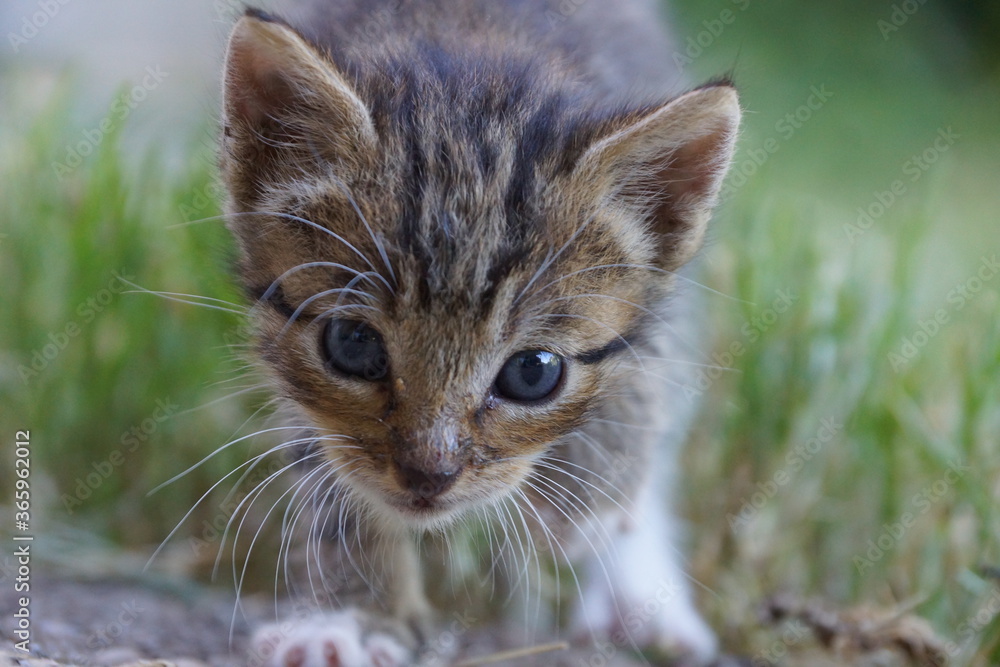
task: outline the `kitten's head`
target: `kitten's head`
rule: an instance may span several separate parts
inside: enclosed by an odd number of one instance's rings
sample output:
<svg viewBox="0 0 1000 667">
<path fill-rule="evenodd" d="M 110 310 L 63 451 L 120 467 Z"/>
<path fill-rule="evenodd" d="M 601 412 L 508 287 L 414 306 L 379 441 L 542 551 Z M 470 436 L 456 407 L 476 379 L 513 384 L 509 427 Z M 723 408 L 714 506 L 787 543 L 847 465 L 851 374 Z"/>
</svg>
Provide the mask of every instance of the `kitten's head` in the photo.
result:
<svg viewBox="0 0 1000 667">
<path fill-rule="evenodd" d="M 230 226 L 239 241 L 243 281 L 259 301 L 259 351 L 282 396 L 292 401 L 319 436 L 320 455 L 336 469 L 335 477 L 380 512 L 420 526 L 439 524 L 458 512 L 511 494 L 545 450 L 583 425 L 624 372 L 622 358 L 655 322 L 654 313 L 670 291 L 673 272 L 696 252 L 731 154 L 739 117 L 736 93 L 727 84 L 701 88 L 658 106 L 629 109 L 595 108 L 545 66 L 480 57 L 463 60 L 432 50 L 386 53 L 346 70 L 279 21 L 248 15 L 235 26 L 226 60 L 222 165 L 229 192 Z"/>
</svg>

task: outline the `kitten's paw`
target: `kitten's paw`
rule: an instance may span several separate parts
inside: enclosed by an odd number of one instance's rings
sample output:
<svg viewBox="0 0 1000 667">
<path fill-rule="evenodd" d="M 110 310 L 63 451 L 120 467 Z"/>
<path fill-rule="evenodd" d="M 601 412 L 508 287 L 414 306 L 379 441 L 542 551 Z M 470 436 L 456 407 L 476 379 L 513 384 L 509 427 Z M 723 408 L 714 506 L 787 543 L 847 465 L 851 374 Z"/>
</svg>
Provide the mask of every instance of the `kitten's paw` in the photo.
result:
<svg viewBox="0 0 1000 667">
<path fill-rule="evenodd" d="M 363 613 L 353 610 L 345 610 L 302 622 L 289 622 L 265 627 L 258 630 L 252 641 L 251 663 L 267 667 L 401 667 L 412 662 L 412 652 L 393 636 L 383 632 L 366 632 Z"/>
</svg>

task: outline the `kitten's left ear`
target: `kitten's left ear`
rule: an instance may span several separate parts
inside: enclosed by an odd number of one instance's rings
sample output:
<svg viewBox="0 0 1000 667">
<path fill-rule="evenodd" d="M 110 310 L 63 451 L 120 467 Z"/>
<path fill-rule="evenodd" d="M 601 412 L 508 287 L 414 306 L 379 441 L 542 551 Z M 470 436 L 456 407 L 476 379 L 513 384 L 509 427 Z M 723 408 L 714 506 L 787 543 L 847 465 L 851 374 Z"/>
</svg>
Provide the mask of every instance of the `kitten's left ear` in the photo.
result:
<svg viewBox="0 0 1000 667">
<path fill-rule="evenodd" d="M 700 247 L 711 212 L 717 201 L 723 178 L 731 162 L 741 114 L 736 90 L 728 85 L 718 84 L 694 90 L 642 115 L 622 119 L 611 134 L 600 139 L 585 152 L 578 163 L 577 172 L 618 203 L 645 215 L 650 223 L 650 230 L 660 241 L 658 265 L 669 270 L 676 269 L 689 260 Z"/>
</svg>

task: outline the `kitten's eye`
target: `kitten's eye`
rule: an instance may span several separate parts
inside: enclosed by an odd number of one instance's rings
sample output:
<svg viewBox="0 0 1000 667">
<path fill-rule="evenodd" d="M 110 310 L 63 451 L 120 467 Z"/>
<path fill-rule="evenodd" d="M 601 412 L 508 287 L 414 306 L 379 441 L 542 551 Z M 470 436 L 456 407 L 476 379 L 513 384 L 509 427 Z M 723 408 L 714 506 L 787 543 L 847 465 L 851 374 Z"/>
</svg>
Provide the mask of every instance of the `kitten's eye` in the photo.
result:
<svg viewBox="0 0 1000 667">
<path fill-rule="evenodd" d="M 361 321 L 342 319 L 333 319 L 328 321 L 324 331 L 322 349 L 327 362 L 336 369 L 346 374 L 360 377 L 370 381 L 382 380 L 386 375 L 388 368 L 388 357 L 381 338 L 377 331 Z"/>
<path fill-rule="evenodd" d="M 563 373 L 563 362 L 562 358 L 550 352 L 538 350 L 528 350 L 517 353 L 506 361 L 495 382 L 497 393 L 508 399 L 527 402 L 540 400 L 550 395 L 558 386 Z"/>
</svg>

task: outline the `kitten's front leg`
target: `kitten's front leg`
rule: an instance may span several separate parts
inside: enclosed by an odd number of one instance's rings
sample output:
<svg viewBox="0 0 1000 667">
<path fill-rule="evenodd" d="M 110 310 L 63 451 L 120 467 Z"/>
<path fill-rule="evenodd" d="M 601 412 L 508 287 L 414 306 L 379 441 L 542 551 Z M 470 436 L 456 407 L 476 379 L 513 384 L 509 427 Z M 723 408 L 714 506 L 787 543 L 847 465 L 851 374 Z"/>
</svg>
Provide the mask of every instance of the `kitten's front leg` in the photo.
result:
<svg viewBox="0 0 1000 667">
<path fill-rule="evenodd" d="M 425 594 L 423 573 L 414 537 L 403 531 L 395 532 L 387 531 L 380 540 L 386 556 L 381 574 L 385 583 L 385 599 L 393 617 L 404 624 L 413 634 L 417 644 L 425 643 L 433 627 L 434 611 Z"/>
<path fill-rule="evenodd" d="M 592 556 L 586 566 L 584 592 L 572 626 L 577 636 L 587 636 L 611 642 L 619 649 L 627 650 L 633 647 L 658 650 L 671 655 L 682 655 L 700 662 L 709 662 L 717 652 L 717 638 L 693 606 L 687 577 L 680 564 L 676 546 L 674 522 L 659 494 L 650 489 L 635 505 L 632 516 L 618 521 L 617 534 L 613 533 L 614 549 L 600 557 Z"/>
<path fill-rule="evenodd" d="M 369 543 L 364 546 L 370 552 L 365 562 L 378 565 L 379 571 L 365 574 L 372 580 L 380 583 L 387 613 L 378 609 L 364 610 L 354 606 L 266 626 L 256 632 L 252 641 L 250 663 L 267 667 L 401 667 L 415 662 L 419 646 L 424 642 L 431 628 L 432 610 L 424 593 L 418 555 L 411 537 L 401 532 L 383 532 L 377 543 Z"/>
</svg>

